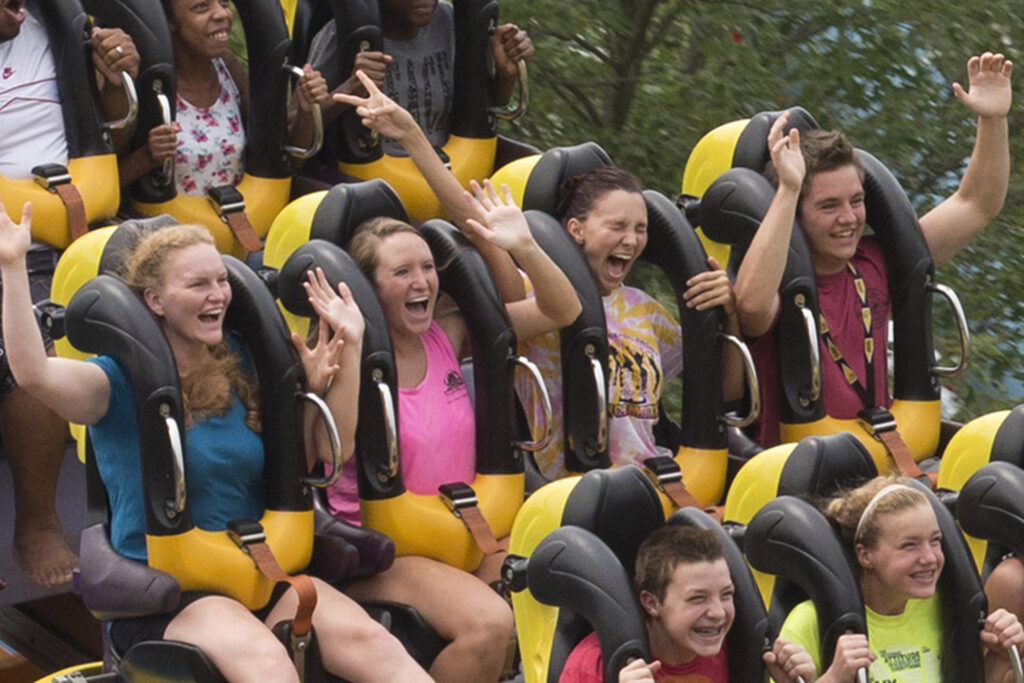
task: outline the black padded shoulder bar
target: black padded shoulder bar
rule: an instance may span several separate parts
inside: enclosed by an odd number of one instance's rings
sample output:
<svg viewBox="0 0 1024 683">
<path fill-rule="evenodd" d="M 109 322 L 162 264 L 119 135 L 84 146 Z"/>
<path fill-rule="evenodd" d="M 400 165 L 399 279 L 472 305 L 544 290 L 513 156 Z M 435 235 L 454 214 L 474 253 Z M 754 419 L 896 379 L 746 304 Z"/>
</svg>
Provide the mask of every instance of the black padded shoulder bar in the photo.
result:
<svg viewBox="0 0 1024 683">
<path fill-rule="evenodd" d="M 751 118 L 737 140 L 731 166 L 752 169 L 760 174 L 771 157 L 767 147 L 767 136 L 775 120 L 785 111 L 790 111 L 790 121 L 785 133 L 794 128 L 803 131 L 820 128 L 812 115 L 800 107 L 793 107 L 788 110 L 761 112 Z"/>
<path fill-rule="evenodd" d="M 489 111 L 490 102 L 490 66 L 492 62 L 491 35 L 498 25 L 498 4 L 496 0 L 453 0 L 456 42 L 455 51 L 454 80 L 450 134 L 468 138 L 493 138 L 496 133 L 496 121 Z"/>
<path fill-rule="evenodd" d="M 532 170 L 523 195 L 523 210 L 535 209 L 555 216 L 559 189 L 564 181 L 577 173 L 605 165 L 612 165 L 611 157 L 595 142 L 587 142 L 579 145 L 568 147 L 557 147 L 544 152 Z"/>
<path fill-rule="evenodd" d="M 112 148 L 104 136 L 102 128 L 102 118 L 95 96 L 94 76 L 88 41 L 91 22 L 86 12 L 78 0 L 34 0 L 28 3 L 28 12 L 41 13 L 41 21 L 46 29 L 56 68 L 58 90 L 63 114 L 69 157 L 75 158 L 112 153 Z"/>
<path fill-rule="evenodd" d="M 818 617 L 822 653 L 821 666 L 824 671 L 831 665 L 838 637 L 848 632 L 867 633 L 861 592 L 846 552 L 841 542 L 823 515 L 808 503 L 790 496 L 781 496 L 769 502 L 752 518 L 744 536 L 744 550 L 753 568 L 778 576 L 781 581 L 776 581 L 776 592 L 783 588 L 780 583 L 785 582 L 796 586 L 813 601 Z"/>
<path fill-rule="evenodd" d="M 988 553 L 992 561 L 988 569 L 992 568 L 1006 552 L 1012 551 L 1020 557 L 1024 555 L 1024 496 L 1020 495 L 1024 488 L 1024 470 L 1009 462 L 991 462 L 980 468 L 964 485 L 957 498 L 956 516 L 962 529 L 970 535 L 988 540 L 991 546 L 999 546 L 997 553 Z M 985 564 L 990 564 L 988 555 Z"/>
<path fill-rule="evenodd" d="M 468 329 L 472 346 L 475 396 L 477 472 L 484 474 L 513 474 L 523 471 L 523 460 L 512 445 L 517 436 L 514 432 L 516 403 L 510 361 L 516 357 L 517 341 L 500 295 L 482 258 L 453 225 L 441 220 L 431 220 L 421 225 L 421 232 L 430 247 L 439 271 L 441 289 L 451 296 L 459 307 Z"/>
<path fill-rule="evenodd" d="M 722 412 L 722 376 L 721 349 L 718 336 L 724 329 L 725 316 L 720 307 L 701 311 L 687 307 L 683 297 L 690 278 L 709 269 L 707 256 L 699 239 L 686 218 L 669 199 L 656 191 L 646 190 L 643 194 L 647 205 L 648 223 L 648 243 L 642 255 L 643 259 L 659 267 L 669 279 L 675 293 L 683 340 L 683 379 L 682 445 L 702 449 L 719 449 L 727 446 L 728 437 L 719 419 Z"/>
<path fill-rule="evenodd" d="M 305 376 L 300 360 L 289 340 L 289 332 L 273 298 L 261 279 L 242 262 L 230 256 L 223 256 L 232 290 L 232 301 L 226 313 L 225 326 L 239 332 L 247 345 L 255 364 L 259 385 L 262 436 L 265 454 L 264 480 L 266 487 L 265 505 L 268 509 L 285 510 L 308 510 L 312 504 L 310 491 L 300 483 L 306 472 L 303 420 L 295 395 L 305 387 Z"/>
<path fill-rule="evenodd" d="M 525 213 L 533 235 L 538 244 L 569 278 L 581 302 L 582 311 L 574 322 L 560 331 L 562 396 L 574 398 L 563 402 L 564 437 L 563 441 L 564 463 L 569 471 L 586 471 L 610 466 L 606 438 L 604 444 L 599 444 L 599 430 L 600 416 L 596 411 L 599 395 L 590 358 L 596 359 L 601 365 L 606 397 L 608 381 L 608 343 L 605 314 L 600 292 L 585 259 L 562 225 L 550 215 L 541 211 L 530 210 Z"/>
<path fill-rule="evenodd" d="M 530 591 L 538 601 L 575 611 L 594 627 L 600 641 L 605 681 L 617 681 L 619 672 L 634 656 L 649 660 L 649 646 L 642 612 L 625 571 L 615 556 L 598 537 L 583 528 L 566 526 L 552 532 L 538 546 L 529 559 L 527 574 Z M 557 681 L 560 673 L 550 666 L 548 681 Z"/>
<path fill-rule="evenodd" d="M 346 282 L 365 320 L 360 377 L 359 408 L 359 421 L 356 434 L 356 446 L 360 455 L 357 461 L 360 497 L 367 499 L 391 498 L 405 491 L 400 470 L 390 459 L 381 397 L 378 385 L 387 385 L 393 400 L 394 415 L 398 415 L 398 385 L 392 345 L 386 319 L 371 285 L 348 254 L 335 244 L 321 239 L 315 239 L 299 247 L 287 260 L 281 270 L 278 285 L 280 300 L 288 310 L 298 315 L 313 316 L 302 282 L 306 281 L 306 273 L 317 267 L 322 268 L 329 283 L 335 288 L 339 282 Z"/>
<path fill-rule="evenodd" d="M 165 503 L 174 499 L 173 454 L 169 440 L 167 416 L 176 422 L 183 449 L 185 444 L 184 413 L 174 357 L 155 319 L 143 302 L 127 285 L 113 277 L 100 275 L 83 285 L 69 303 L 66 318 L 68 339 L 75 347 L 87 352 L 110 355 L 125 369 L 133 388 L 139 436 L 142 476 L 146 494 L 146 530 L 149 535 L 170 535 L 187 531 L 192 525 L 187 506 L 181 514 L 169 514 Z"/>
<path fill-rule="evenodd" d="M 848 432 L 839 432 L 831 435 L 806 437 L 795 446 L 783 466 L 778 483 L 778 495 L 829 497 L 834 495 L 842 489 L 851 489 L 878 475 L 877 469 L 871 456 L 857 437 Z"/>
</svg>

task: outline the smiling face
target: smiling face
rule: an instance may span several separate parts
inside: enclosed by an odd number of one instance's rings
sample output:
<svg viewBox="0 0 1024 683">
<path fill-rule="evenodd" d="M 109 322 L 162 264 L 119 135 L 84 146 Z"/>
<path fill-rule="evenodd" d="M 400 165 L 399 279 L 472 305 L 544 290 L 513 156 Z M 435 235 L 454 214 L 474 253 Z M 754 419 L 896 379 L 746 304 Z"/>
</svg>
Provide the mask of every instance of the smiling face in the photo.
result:
<svg viewBox="0 0 1024 683">
<path fill-rule="evenodd" d="M 178 358 L 203 347 L 220 343 L 223 337 L 223 323 L 226 310 L 231 300 L 231 291 L 225 267 L 220 255 L 212 245 L 203 243 L 180 248 L 170 252 L 163 266 L 163 283 L 157 287 L 145 289 L 144 295 L 147 305 L 159 317 L 165 335 Z"/>
<path fill-rule="evenodd" d="M 641 604 L 651 618 L 649 625 L 652 647 L 657 649 L 656 656 L 667 664 L 676 665 L 690 661 L 696 656 L 712 657 L 720 651 L 735 615 L 733 599 L 734 589 L 725 559 L 721 558 L 714 561 L 680 562 L 673 571 L 663 601 L 645 590 L 640 593 Z"/>
<path fill-rule="evenodd" d="M 816 273 L 827 274 L 841 271 L 853 256 L 864 230 L 866 218 L 863 187 L 857 168 L 851 164 L 831 170 L 817 173 L 808 182 L 801 198 L 799 215 L 801 226 L 808 243 Z"/>
<path fill-rule="evenodd" d="M 932 596 L 944 565 L 944 557 L 941 547 L 942 535 L 935 515 L 930 505 L 923 503 L 902 510 L 878 515 L 878 537 L 871 548 L 859 543 L 855 548 L 858 561 L 863 569 L 862 582 L 865 586 L 865 599 L 869 606 L 881 613 L 899 613 L 908 598 L 924 599 Z"/>
<path fill-rule="evenodd" d="M 26 0 L 0 0 L 0 42 L 6 41 L 15 37 L 19 34 L 21 26 L 26 17 L 25 4 Z"/>
<path fill-rule="evenodd" d="M 643 250 L 647 242 L 647 217 L 646 204 L 642 194 L 617 189 L 605 193 L 596 199 L 583 219 L 570 218 L 566 225 L 571 236 L 582 247 L 584 255 L 603 295 L 608 295 L 623 283 L 631 267 Z"/>
<path fill-rule="evenodd" d="M 427 331 L 433 318 L 433 313 L 439 287 L 439 281 L 432 254 L 426 242 L 419 235 L 404 231 L 388 235 L 377 244 L 377 263 L 373 276 L 374 285 L 392 335 L 419 335 Z"/>
<path fill-rule="evenodd" d="M 228 50 L 228 42 L 233 20 L 233 15 L 228 0 L 169 0 L 170 12 L 169 22 L 176 50 L 183 49 L 211 59 L 223 56 Z"/>
</svg>

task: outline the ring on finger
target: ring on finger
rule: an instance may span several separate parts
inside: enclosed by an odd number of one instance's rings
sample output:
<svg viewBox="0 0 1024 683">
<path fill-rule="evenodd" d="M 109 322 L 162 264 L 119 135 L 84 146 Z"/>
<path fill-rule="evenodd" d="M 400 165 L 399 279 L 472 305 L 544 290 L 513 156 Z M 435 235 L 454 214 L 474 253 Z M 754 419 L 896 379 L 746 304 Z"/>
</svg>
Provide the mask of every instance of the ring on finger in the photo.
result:
<svg viewBox="0 0 1024 683">
<path fill-rule="evenodd" d="M 115 46 L 115 50 L 119 55 L 123 55 L 124 53 L 123 47 L 120 45 Z"/>
</svg>

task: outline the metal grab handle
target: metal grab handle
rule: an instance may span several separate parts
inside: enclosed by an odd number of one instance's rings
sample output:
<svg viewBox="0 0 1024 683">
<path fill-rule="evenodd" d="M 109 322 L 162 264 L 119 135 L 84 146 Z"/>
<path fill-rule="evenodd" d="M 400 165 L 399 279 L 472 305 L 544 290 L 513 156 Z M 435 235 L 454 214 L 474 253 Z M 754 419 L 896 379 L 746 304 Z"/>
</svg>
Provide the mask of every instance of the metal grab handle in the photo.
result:
<svg viewBox="0 0 1024 683">
<path fill-rule="evenodd" d="M 138 113 L 138 99 L 134 81 L 126 71 L 121 72 L 122 85 L 128 104 L 128 111 L 123 118 L 108 122 L 103 122 L 102 127 L 105 130 L 119 130 L 124 128 L 134 122 Z"/>
<path fill-rule="evenodd" d="M 808 341 L 808 349 L 810 353 L 811 387 L 810 395 L 808 397 L 809 401 L 816 401 L 820 396 L 821 389 L 820 348 L 818 338 L 817 324 L 812 311 L 801 303 L 797 303 L 803 318 Z"/>
<path fill-rule="evenodd" d="M 1012 644 L 1009 649 L 1009 653 L 1012 671 L 1015 683 L 1024 683 L 1024 667 L 1022 664 L 1020 652 L 1016 644 Z"/>
<path fill-rule="evenodd" d="M 951 378 L 958 376 L 967 368 L 969 354 L 970 338 L 966 318 L 959 300 L 955 292 L 950 287 L 936 283 L 932 283 L 927 286 L 928 291 L 933 294 L 937 293 L 946 298 L 952 309 L 957 325 L 961 356 L 958 365 L 953 367 L 933 366 L 931 372 L 938 377 Z"/>
<path fill-rule="evenodd" d="M 517 64 L 518 75 L 517 80 L 519 91 L 518 103 L 515 107 L 508 105 L 501 107 L 489 107 L 490 113 L 500 119 L 510 121 L 518 119 L 525 114 L 529 105 L 530 96 L 527 69 L 525 62 L 521 60 Z"/>
<path fill-rule="evenodd" d="M 399 470 L 398 445 L 398 433 L 393 399 L 389 385 L 383 381 L 383 376 L 381 370 L 374 370 L 373 379 L 376 383 L 380 397 L 385 426 L 386 451 L 388 456 L 386 469 L 377 473 L 379 482 L 383 483 L 397 475 Z"/>
<path fill-rule="evenodd" d="M 721 419 L 726 426 L 741 428 L 750 425 L 759 417 L 761 408 L 759 382 L 756 370 L 752 356 L 746 344 L 734 335 L 726 334 L 720 334 L 720 340 L 735 345 L 741 356 L 743 364 L 746 384 L 749 389 L 750 401 L 750 409 L 747 416 L 740 418 L 724 415 Z"/>
<path fill-rule="evenodd" d="M 869 672 L 867 667 L 860 667 L 857 672 L 857 679 L 858 683 L 869 683 Z"/>
<path fill-rule="evenodd" d="M 311 392 L 300 392 L 298 397 L 314 405 L 317 410 L 327 432 L 330 443 L 332 459 L 332 471 L 327 477 L 302 477 L 300 480 L 303 484 L 319 488 L 330 486 L 340 477 L 343 464 L 342 460 L 343 456 L 339 434 L 334 417 L 325 401 L 317 395 Z"/>
<path fill-rule="evenodd" d="M 600 361 L 593 356 L 593 349 L 589 349 L 588 354 L 591 364 L 597 395 L 598 432 L 597 436 L 596 453 L 602 452 L 606 449 L 608 440 L 608 420 L 607 397 L 607 387 L 605 381 L 604 368 Z"/>
<path fill-rule="evenodd" d="M 173 122 L 171 104 L 167 95 L 162 91 L 162 85 L 160 81 L 155 81 L 154 86 L 155 96 L 160 108 L 163 125 L 171 125 Z M 175 162 L 174 155 L 163 161 L 160 171 L 155 179 L 156 183 L 161 186 L 168 186 L 173 184 L 175 180 Z"/>
<path fill-rule="evenodd" d="M 290 155 L 299 159 L 308 159 L 320 151 L 324 140 L 324 127 L 321 107 L 319 103 L 310 102 L 311 112 L 313 119 L 313 139 L 310 147 L 305 148 L 289 144 L 283 145 L 283 150 Z M 298 79 L 302 78 L 305 72 L 300 67 L 286 64 L 283 68 Z"/>
<path fill-rule="evenodd" d="M 174 499 L 165 501 L 165 514 L 171 520 L 184 511 L 187 497 L 183 457 L 183 450 L 178 425 L 174 417 L 170 415 L 170 407 L 164 404 L 160 406 L 160 412 L 164 417 L 173 458 L 172 463 L 172 474 L 174 486 Z"/>
<path fill-rule="evenodd" d="M 516 447 L 527 451 L 534 452 L 542 450 L 550 443 L 552 436 L 553 417 L 549 394 L 539 370 L 536 365 L 523 356 L 513 358 L 513 363 L 524 367 L 529 373 L 539 393 L 543 410 L 544 420 L 540 438 L 536 440 L 527 442 L 518 441 L 513 443 Z"/>
</svg>

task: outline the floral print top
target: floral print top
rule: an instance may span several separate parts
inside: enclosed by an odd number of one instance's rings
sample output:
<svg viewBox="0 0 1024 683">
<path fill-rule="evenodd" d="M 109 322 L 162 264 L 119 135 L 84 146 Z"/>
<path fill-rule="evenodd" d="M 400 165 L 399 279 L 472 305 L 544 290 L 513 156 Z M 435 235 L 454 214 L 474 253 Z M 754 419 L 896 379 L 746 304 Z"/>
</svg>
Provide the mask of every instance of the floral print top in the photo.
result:
<svg viewBox="0 0 1024 683">
<path fill-rule="evenodd" d="M 241 180 L 243 172 L 243 157 L 246 141 L 241 112 L 240 93 L 223 60 L 219 58 L 212 60 L 220 82 L 220 94 L 216 102 L 209 108 L 196 107 L 178 95 L 176 99 L 176 120 L 181 129 L 177 137 L 177 151 L 175 159 L 175 175 L 177 191 L 184 195 L 205 196 L 211 188 L 224 185 L 235 185 Z"/>
</svg>

